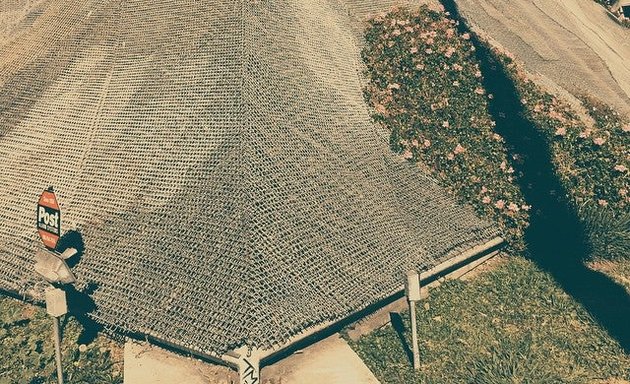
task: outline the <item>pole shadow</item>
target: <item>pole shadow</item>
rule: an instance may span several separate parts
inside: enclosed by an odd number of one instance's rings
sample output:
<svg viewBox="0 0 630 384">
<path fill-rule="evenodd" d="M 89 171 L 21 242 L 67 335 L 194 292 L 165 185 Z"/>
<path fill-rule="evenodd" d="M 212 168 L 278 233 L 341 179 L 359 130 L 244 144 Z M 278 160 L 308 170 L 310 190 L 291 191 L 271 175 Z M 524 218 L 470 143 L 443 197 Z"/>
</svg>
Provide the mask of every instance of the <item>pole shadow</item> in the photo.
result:
<svg viewBox="0 0 630 384">
<path fill-rule="evenodd" d="M 630 354 L 630 297 L 624 287 L 602 273 L 587 268 L 583 262 L 590 256 L 584 228 L 571 204 L 566 198 L 566 191 L 555 174 L 548 143 L 534 125 L 527 120 L 514 82 L 486 45 L 479 40 L 475 34 L 471 34 L 471 40 L 476 49 L 476 55 L 479 60 L 485 89 L 495 97 L 489 101 L 489 110 L 496 123 L 496 131 L 504 137 L 509 154 L 519 154 L 523 161 L 513 166 L 520 175 L 518 181 L 526 200 L 533 208 L 530 223 L 525 235 L 529 257 L 542 269 L 550 273 L 563 290 L 584 307 L 596 322 L 600 324 L 621 346 L 626 354 Z M 441 0 L 444 7 L 459 24 L 459 33 L 470 32 L 460 15 L 455 0 Z"/>
<path fill-rule="evenodd" d="M 393 328 L 397 334 L 404 352 L 408 359 L 409 363 L 413 365 L 413 354 L 408 342 L 405 336 L 405 328 L 404 323 L 402 317 L 399 313 L 395 312 L 390 312 L 390 321 Z"/>
<path fill-rule="evenodd" d="M 89 344 L 97 337 L 98 332 L 102 330 L 102 326 L 90 318 L 89 314 L 94 312 L 98 308 L 91 296 L 98 288 L 98 284 L 94 283 L 90 283 L 84 288 L 79 290 L 72 284 L 67 284 L 59 287 L 66 292 L 68 308 L 68 313 L 73 316 L 82 325 L 83 329 L 78 339 L 78 344 Z M 69 248 L 76 248 L 77 254 L 66 261 L 68 267 L 72 268 L 80 262 L 85 250 L 85 246 L 81 235 L 79 231 L 70 230 L 63 235 L 59 240 L 56 247 L 56 251 L 60 253 Z M 68 323 L 68 316 L 65 316 L 61 327 L 62 333 Z"/>
</svg>

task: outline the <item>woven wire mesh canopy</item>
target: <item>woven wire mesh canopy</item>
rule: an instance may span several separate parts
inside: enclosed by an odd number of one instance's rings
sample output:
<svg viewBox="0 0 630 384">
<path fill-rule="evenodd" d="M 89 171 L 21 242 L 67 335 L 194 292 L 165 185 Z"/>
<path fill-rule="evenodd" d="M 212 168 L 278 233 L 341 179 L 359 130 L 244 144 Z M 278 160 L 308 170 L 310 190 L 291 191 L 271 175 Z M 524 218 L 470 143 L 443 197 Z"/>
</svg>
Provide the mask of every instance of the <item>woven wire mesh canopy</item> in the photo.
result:
<svg viewBox="0 0 630 384">
<path fill-rule="evenodd" d="M 41 190 L 54 185 L 62 212 L 62 230 L 79 229 L 85 242 L 85 254 L 74 269 L 79 287 L 96 282 L 94 318 L 112 330 L 145 334 L 200 353 L 218 355 L 243 345 L 272 349 L 313 326 L 343 318 L 396 292 L 407 269 L 425 270 L 499 235 L 496 227 L 477 218 L 469 207 L 457 205 L 433 180 L 389 150 L 387 133 L 374 125 L 362 97 L 360 42 L 350 26 L 354 11 L 370 12 L 387 3 L 327 0 L 240 1 L 228 0 L 61 0 L 21 1 L 10 11 L 22 16 L 3 32 L 7 36 L 0 44 L 0 289 L 27 292 L 38 280 L 33 271 L 34 253 L 42 247 L 35 229 L 35 205 Z"/>
</svg>

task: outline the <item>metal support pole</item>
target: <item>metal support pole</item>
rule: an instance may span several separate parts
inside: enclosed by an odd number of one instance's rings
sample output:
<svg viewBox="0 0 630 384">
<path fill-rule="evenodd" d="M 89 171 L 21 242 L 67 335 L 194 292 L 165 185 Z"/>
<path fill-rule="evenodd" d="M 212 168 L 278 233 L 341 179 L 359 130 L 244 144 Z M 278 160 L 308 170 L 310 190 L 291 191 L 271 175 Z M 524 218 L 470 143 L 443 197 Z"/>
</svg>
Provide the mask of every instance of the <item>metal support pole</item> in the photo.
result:
<svg viewBox="0 0 630 384">
<path fill-rule="evenodd" d="M 416 315 L 416 305 L 415 301 L 409 301 L 410 315 L 411 319 L 412 337 L 413 361 L 413 366 L 415 370 L 419 370 L 420 368 L 419 346 L 418 343 L 417 322 Z"/>
<path fill-rule="evenodd" d="M 61 347 L 60 326 L 59 317 L 52 316 L 53 320 L 53 329 L 55 348 L 55 357 L 57 369 L 57 378 L 58 384 L 63 384 L 63 373 L 61 353 Z"/>
<path fill-rule="evenodd" d="M 412 333 L 413 368 L 418 371 L 420 368 L 420 364 L 418 340 L 416 312 L 416 301 L 421 300 L 421 293 L 419 279 L 419 275 L 416 270 L 407 271 L 405 282 L 405 292 L 409 305 L 411 323 Z"/>
</svg>

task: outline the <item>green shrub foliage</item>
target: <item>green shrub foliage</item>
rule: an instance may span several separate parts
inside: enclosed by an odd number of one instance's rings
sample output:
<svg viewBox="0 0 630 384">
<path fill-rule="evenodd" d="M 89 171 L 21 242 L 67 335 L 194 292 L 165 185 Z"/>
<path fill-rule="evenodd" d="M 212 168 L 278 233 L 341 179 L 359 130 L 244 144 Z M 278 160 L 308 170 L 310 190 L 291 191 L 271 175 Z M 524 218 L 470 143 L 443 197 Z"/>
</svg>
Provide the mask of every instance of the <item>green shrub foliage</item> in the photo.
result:
<svg viewBox="0 0 630 384">
<path fill-rule="evenodd" d="M 506 238 L 514 248 L 523 248 L 522 235 L 527 224 L 529 207 L 524 200 L 515 179 L 514 170 L 508 157 L 502 137 L 494 131 L 494 122 L 488 112 L 487 99 L 493 97 L 482 88 L 482 77 L 469 35 L 457 33 L 456 24 L 446 13 L 431 10 L 425 6 L 418 10 L 396 9 L 389 13 L 372 18 L 366 33 L 366 46 L 363 52 L 369 83 L 365 90 L 365 98 L 373 108 L 373 118 L 391 132 L 391 145 L 401 156 L 423 168 L 464 201 L 472 205 L 479 214 L 498 222 Z"/>
<path fill-rule="evenodd" d="M 523 69 L 507 56 L 495 50 L 495 55 L 508 70 L 517 87 L 527 116 L 544 135 L 550 147 L 555 171 L 567 192 L 569 199 L 584 225 L 593 256 L 608 258 L 630 256 L 629 227 L 630 188 L 629 183 L 630 161 L 630 120 L 602 102 L 592 97 L 584 95 L 580 97 L 585 110 L 593 120 L 594 124 L 586 124 L 584 118 L 580 118 L 573 107 L 544 91 L 527 77 Z"/>
</svg>

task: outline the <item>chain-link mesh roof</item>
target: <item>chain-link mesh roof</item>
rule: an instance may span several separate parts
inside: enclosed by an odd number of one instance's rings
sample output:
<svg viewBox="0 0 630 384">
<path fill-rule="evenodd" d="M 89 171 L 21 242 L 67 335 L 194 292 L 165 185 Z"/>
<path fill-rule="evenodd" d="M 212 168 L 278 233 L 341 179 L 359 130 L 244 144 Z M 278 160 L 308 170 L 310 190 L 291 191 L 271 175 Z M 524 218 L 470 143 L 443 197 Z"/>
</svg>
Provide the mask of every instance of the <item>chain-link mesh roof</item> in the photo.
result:
<svg viewBox="0 0 630 384">
<path fill-rule="evenodd" d="M 324 322 L 338 320 L 393 293 L 401 284 L 401 275 L 410 268 L 426 269 L 498 235 L 495 227 L 477 219 L 470 208 L 458 206 L 434 181 L 388 150 L 387 135 L 372 123 L 362 97 L 360 50 L 355 31 L 349 30 L 351 7 L 336 0 L 280 1 L 188 0 L 54 0 L 33 2 L 0 46 L 0 288 L 18 292 L 29 289 L 37 281 L 32 268 L 35 251 L 42 247 L 35 231 L 35 205 L 41 190 L 54 185 L 62 210 L 62 230 L 79 228 L 87 249 L 75 270 L 79 287 L 95 282 L 96 319 L 112 329 L 146 334 L 206 354 L 219 354 L 243 344 L 264 348 L 276 347 L 300 332 Z"/>
</svg>

